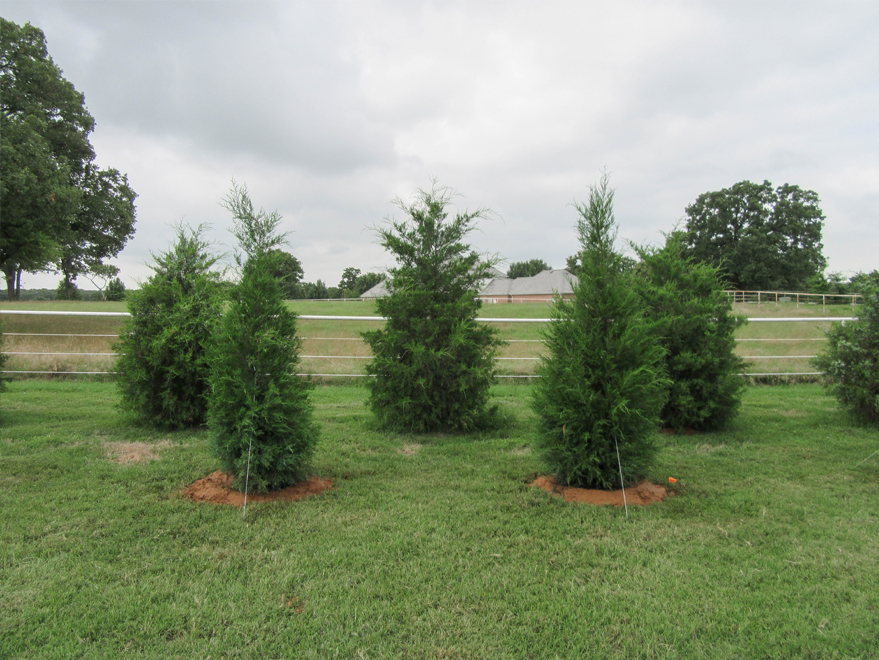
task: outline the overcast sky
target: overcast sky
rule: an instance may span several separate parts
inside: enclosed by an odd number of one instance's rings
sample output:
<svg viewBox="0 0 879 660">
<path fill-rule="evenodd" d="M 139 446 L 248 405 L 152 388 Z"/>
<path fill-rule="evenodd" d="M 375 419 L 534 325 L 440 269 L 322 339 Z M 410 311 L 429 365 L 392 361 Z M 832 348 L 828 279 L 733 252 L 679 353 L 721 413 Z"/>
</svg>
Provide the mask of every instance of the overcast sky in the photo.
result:
<svg viewBox="0 0 879 660">
<path fill-rule="evenodd" d="M 210 223 L 213 238 L 231 250 L 230 215 L 219 205 L 234 180 L 247 185 L 255 205 L 281 212 L 293 254 L 303 262 L 306 280 L 337 284 L 346 266 L 376 272 L 394 264 L 368 229 L 396 211 L 390 201 L 429 186 L 432 178 L 457 190 L 460 209 L 488 207 L 496 213 L 471 236 L 474 247 L 512 262 L 539 258 L 558 268 L 576 251 L 574 207 L 606 168 L 610 172 L 620 239 L 657 244 L 699 194 L 747 180 L 794 184 L 818 192 L 826 218 L 823 240 L 830 273 L 879 269 L 879 2 L 667 2 L 517 1 L 185 2 L 2 2 L 2 16 L 21 24 L 28 21 L 45 31 L 50 55 L 84 97 L 98 125 L 91 138 L 99 164 L 125 172 L 138 196 L 136 235 L 116 261 L 128 286 L 149 275 L 150 254 L 168 247 L 172 222 Z M 23 287 L 55 287 L 58 275 L 25 275 Z"/>
</svg>

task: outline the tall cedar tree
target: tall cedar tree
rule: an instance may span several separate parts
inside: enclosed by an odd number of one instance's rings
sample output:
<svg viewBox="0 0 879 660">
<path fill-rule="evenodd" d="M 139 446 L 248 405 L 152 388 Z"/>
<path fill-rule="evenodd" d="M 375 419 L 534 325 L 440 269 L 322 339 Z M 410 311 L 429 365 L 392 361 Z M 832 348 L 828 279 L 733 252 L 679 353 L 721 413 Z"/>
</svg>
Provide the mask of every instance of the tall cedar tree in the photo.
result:
<svg viewBox="0 0 879 660">
<path fill-rule="evenodd" d="M 115 348 L 118 354 L 116 370 L 122 409 L 132 411 L 151 423 L 168 428 L 178 428 L 204 424 L 207 412 L 208 366 L 206 351 L 211 342 L 213 329 L 222 312 L 221 275 L 212 269 L 218 258 L 209 253 L 209 244 L 202 238 L 206 227 L 200 226 L 194 230 L 176 226 L 176 243 L 167 252 L 154 255 L 154 273 L 140 289 L 128 292 L 127 301 L 130 318 L 123 328 Z"/>
<path fill-rule="evenodd" d="M 664 352 L 641 313 L 641 303 L 628 274 L 623 272 L 621 256 L 613 250 L 616 231 L 613 210 L 613 196 L 606 173 L 597 186 L 591 186 L 588 204 L 575 206 L 580 214 L 577 225 L 582 267 L 572 301 L 555 298 L 551 323 L 543 333 L 548 354 L 538 367 L 539 379 L 533 387 L 532 405 L 539 418 L 538 443 L 544 459 L 561 484 L 590 488 L 611 489 L 619 487 L 621 476 L 626 485 L 644 476 L 655 455 L 660 412 L 665 402 L 668 380 L 665 374 Z"/>
<path fill-rule="evenodd" d="M 724 283 L 718 268 L 687 256 L 681 233 L 671 233 L 662 250 L 634 246 L 641 259 L 633 281 L 641 297 L 644 311 L 666 352 L 666 366 L 671 382 L 668 399 L 661 413 L 662 424 L 677 429 L 689 428 L 701 430 L 720 428 L 737 414 L 746 380 L 739 375 L 744 369 L 744 361 L 734 353 L 736 330 L 745 322 L 744 318 L 733 315 L 731 299 L 724 292 Z"/>
<path fill-rule="evenodd" d="M 220 323 L 210 353 L 212 369 L 209 420 L 213 450 L 227 473 L 234 475 L 236 488 L 259 492 L 282 489 L 305 478 L 318 435 L 309 394 L 309 383 L 296 375 L 302 339 L 296 336 L 296 315 L 284 305 L 282 284 L 275 275 L 278 268 L 279 248 L 285 242 L 285 235 L 277 231 L 282 217 L 276 212 L 255 211 L 246 188 L 234 185 L 223 205 L 234 215 L 234 232 L 243 253 L 235 255 L 242 272 L 240 283 L 233 289 L 230 308 Z"/>
<path fill-rule="evenodd" d="M 863 304 L 858 307 L 858 320 L 834 324 L 827 334 L 828 342 L 826 351 L 811 363 L 825 373 L 825 386 L 852 416 L 868 424 L 879 425 L 879 286 L 867 284 L 863 290 Z"/>
<path fill-rule="evenodd" d="M 461 431 L 490 426 L 496 422 L 497 408 L 488 406 L 490 388 L 495 372 L 494 358 L 501 342 L 494 328 L 476 321 L 481 302 L 476 297 L 480 283 L 487 278 L 491 262 L 480 258 L 463 240 L 486 214 L 485 210 L 458 214 L 450 221 L 447 210 L 452 196 L 450 189 L 435 186 L 429 191 L 418 191 L 412 203 L 396 202 L 408 217 L 404 221 L 388 220 L 387 225 L 376 229 L 381 244 L 395 256 L 398 266 L 388 270 L 389 296 L 377 300 L 377 309 L 387 320 L 384 328 L 362 334 L 374 354 L 367 368 L 370 375 L 368 404 L 383 427 L 408 432 Z"/>
</svg>

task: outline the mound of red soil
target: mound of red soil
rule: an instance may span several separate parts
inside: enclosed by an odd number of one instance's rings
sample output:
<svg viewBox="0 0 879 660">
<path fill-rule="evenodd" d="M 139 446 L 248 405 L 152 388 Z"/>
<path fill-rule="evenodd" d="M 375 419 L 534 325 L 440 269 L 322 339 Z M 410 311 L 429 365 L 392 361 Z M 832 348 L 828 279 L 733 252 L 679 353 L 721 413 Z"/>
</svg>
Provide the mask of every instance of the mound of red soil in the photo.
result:
<svg viewBox="0 0 879 660">
<path fill-rule="evenodd" d="M 244 493 L 233 489 L 233 477 L 220 471 L 216 471 L 210 475 L 195 482 L 182 492 L 183 496 L 196 501 L 237 506 L 244 506 Z M 248 503 L 275 501 L 293 501 L 317 494 L 332 488 L 333 484 L 330 479 L 323 479 L 313 476 L 308 480 L 275 492 L 256 494 L 248 493 L 247 498 Z"/>
<path fill-rule="evenodd" d="M 555 495 L 562 497 L 568 502 L 588 503 L 595 505 L 610 505 L 622 507 L 624 502 L 622 489 L 613 491 L 586 489 L 559 485 L 552 476 L 540 476 L 531 484 Z M 647 505 L 659 502 L 674 494 L 663 487 L 644 480 L 636 486 L 625 489 L 625 502 L 629 505 Z"/>
</svg>

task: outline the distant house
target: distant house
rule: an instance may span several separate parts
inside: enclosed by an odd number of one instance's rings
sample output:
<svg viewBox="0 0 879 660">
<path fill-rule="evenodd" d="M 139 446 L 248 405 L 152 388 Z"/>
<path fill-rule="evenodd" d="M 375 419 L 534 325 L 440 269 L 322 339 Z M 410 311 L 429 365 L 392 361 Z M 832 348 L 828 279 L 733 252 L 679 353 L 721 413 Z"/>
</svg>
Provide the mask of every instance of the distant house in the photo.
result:
<svg viewBox="0 0 879 660">
<path fill-rule="evenodd" d="M 478 297 L 488 304 L 503 303 L 547 301 L 552 300 L 556 294 L 566 299 L 572 299 L 574 294 L 573 287 L 578 281 L 576 276 L 562 269 L 556 270 L 546 270 L 534 276 L 511 279 L 504 276 L 490 280 L 480 291 Z"/>
<path fill-rule="evenodd" d="M 547 270 L 534 276 L 511 279 L 493 267 L 490 272 L 490 277 L 479 291 L 478 298 L 489 304 L 551 300 L 556 294 L 568 299 L 573 298 L 573 286 L 577 281 L 577 277 L 564 270 Z M 371 298 L 384 297 L 388 295 L 387 283 L 383 281 L 361 295 L 362 298 Z"/>
</svg>

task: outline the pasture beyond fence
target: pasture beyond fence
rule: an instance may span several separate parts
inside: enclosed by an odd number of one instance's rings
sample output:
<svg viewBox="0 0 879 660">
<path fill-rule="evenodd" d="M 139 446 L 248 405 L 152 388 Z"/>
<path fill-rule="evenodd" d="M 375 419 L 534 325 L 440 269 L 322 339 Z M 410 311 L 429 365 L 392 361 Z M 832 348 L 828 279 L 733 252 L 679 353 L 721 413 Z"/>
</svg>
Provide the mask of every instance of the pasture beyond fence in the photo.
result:
<svg viewBox="0 0 879 660">
<path fill-rule="evenodd" d="M 0 309 L 0 314 L 4 315 L 4 351 L 9 357 L 5 374 L 15 377 L 75 375 L 112 375 L 116 356 L 112 348 L 128 312 L 22 310 Z M 737 336 L 737 353 L 745 359 L 749 369 L 742 376 L 759 377 L 775 376 L 784 377 L 818 376 L 822 373 L 810 370 L 809 361 L 819 353 L 827 329 L 832 322 L 856 320 L 852 317 L 779 316 L 775 317 L 750 317 Z M 366 378 L 365 365 L 371 356 L 359 333 L 379 326 L 385 319 L 375 316 L 299 315 L 299 328 L 304 342 L 299 375 L 317 378 Z M 539 326 L 550 322 L 550 318 L 479 318 L 483 322 L 496 324 L 500 335 L 507 343 L 498 357 L 498 377 L 509 379 L 533 379 L 543 346 Z"/>
</svg>

